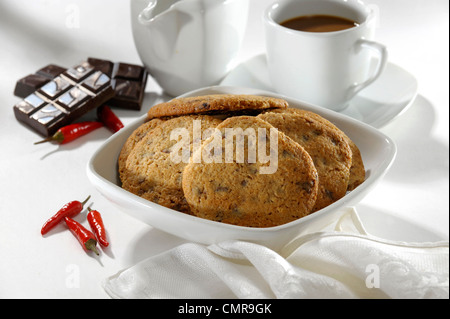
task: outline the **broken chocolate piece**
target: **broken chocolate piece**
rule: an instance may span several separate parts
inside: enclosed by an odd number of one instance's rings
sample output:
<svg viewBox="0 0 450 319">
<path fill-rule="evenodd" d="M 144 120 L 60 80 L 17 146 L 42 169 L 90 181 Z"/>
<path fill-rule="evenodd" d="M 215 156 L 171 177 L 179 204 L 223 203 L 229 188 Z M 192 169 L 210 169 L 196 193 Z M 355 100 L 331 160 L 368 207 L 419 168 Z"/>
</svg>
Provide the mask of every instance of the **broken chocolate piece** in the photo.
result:
<svg viewBox="0 0 450 319">
<path fill-rule="evenodd" d="M 114 91 L 111 84 L 111 79 L 105 74 L 96 70 L 86 62 L 80 64 L 61 73 L 27 96 L 13 107 L 16 118 L 42 135 L 46 137 L 53 135 L 58 129 L 72 122 L 91 110 L 103 104 L 114 96 Z M 55 68 L 45 67 L 41 73 L 55 74 L 60 71 Z"/>
<path fill-rule="evenodd" d="M 106 60 L 94 58 L 88 58 L 88 62 L 96 69 L 108 75 L 111 79 L 112 85 L 115 91 L 115 95 L 108 103 L 108 105 L 127 109 L 140 110 L 142 106 L 148 74 L 146 70 L 143 66 L 132 64 L 118 62 L 116 63 Z"/>
</svg>

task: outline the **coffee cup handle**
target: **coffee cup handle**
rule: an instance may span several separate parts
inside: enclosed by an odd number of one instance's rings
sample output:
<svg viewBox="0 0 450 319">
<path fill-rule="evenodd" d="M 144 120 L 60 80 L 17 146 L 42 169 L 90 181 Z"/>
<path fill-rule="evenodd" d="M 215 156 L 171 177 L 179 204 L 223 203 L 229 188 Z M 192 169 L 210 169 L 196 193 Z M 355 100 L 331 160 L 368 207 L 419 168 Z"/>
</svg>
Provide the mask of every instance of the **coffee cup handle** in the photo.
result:
<svg viewBox="0 0 450 319">
<path fill-rule="evenodd" d="M 372 75 L 365 81 L 361 83 L 355 84 L 351 87 L 350 96 L 352 97 L 360 91 L 366 87 L 374 82 L 382 73 L 387 63 L 388 59 L 388 52 L 385 46 L 377 42 L 371 41 L 364 39 L 359 39 L 356 44 L 357 50 L 370 49 L 375 53 L 378 58 L 378 63 Z"/>
</svg>

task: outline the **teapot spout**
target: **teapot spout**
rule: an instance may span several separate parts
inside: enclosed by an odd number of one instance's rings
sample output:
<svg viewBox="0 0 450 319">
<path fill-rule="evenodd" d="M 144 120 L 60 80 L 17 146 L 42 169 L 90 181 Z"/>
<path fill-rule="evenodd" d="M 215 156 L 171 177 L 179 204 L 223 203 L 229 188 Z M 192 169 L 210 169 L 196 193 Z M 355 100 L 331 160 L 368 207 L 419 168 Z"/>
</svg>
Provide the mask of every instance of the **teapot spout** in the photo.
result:
<svg viewBox="0 0 450 319">
<path fill-rule="evenodd" d="M 180 9 L 185 7 L 185 3 L 197 2 L 194 0 L 185 1 L 175 0 L 150 0 L 146 8 L 142 10 L 138 17 L 139 23 L 147 28 L 149 37 L 154 45 L 152 48 L 153 55 L 161 61 L 165 61 L 172 58 L 173 55 L 176 51 L 176 47 L 179 41 L 180 33 L 185 32 L 185 26 L 189 24 L 193 18 L 192 14 Z"/>
<path fill-rule="evenodd" d="M 154 18 L 154 12 L 153 12 L 156 7 L 157 3 L 158 5 L 158 0 L 150 0 L 146 8 L 144 8 L 142 12 L 138 15 L 138 20 L 142 25 L 146 25 L 146 26 L 150 24 Z"/>
<path fill-rule="evenodd" d="M 158 0 L 150 0 L 146 8 L 145 7 L 139 15 L 138 16 L 138 22 L 145 26 L 148 26 L 154 21 L 158 18 L 166 13 L 176 0 L 175 1 L 171 1 L 165 0 L 164 1 Z"/>
<path fill-rule="evenodd" d="M 161 20 L 170 19 L 173 17 L 167 17 L 172 15 L 177 12 L 186 15 L 193 16 L 194 12 L 193 11 L 198 0 L 188 0 L 190 1 L 182 0 L 149 0 L 148 5 L 142 10 L 138 16 L 138 20 L 140 24 L 146 26 L 150 26 L 154 21 Z"/>
</svg>

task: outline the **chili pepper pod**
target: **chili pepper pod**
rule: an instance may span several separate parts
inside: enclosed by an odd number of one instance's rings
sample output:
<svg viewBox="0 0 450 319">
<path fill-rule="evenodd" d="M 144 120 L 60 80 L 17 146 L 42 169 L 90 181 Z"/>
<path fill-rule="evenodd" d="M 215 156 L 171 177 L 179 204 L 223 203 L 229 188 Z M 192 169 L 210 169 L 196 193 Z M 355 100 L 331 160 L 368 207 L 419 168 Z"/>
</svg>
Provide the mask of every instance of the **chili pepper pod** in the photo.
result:
<svg viewBox="0 0 450 319">
<path fill-rule="evenodd" d="M 93 231 L 98 241 L 102 246 L 107 247 L 109 244 L 108 239 L 107 241 L 106 233 L 103 221 L 101 215 L 97 210 L 92 210 L 89 206 L 88 208 L 89 212 L 87 216 L 87 219 L 91 228 Z"/>
<path fill-rule="evenodd" d="M 78 214 L 82 211 L 83 207 L 89 199 L 90 195 L 82 202 L 78 201 L 72 201 L 66 204 L 54 215 L 46 221 L 41 229 L 41 234 L 44 235 L 62 221 L 66 217 L 73 217 Z"/>
<path fill-rule="evenodd" d="M 33 143 L 38 144 L 46 142 L 54 141 L 60 144 L 65 144 L 70 142 L 76 139 L 93 131 L 94 130 L 103 126 L 103 123 L 96 121 L 86 121 L 84 122 L 76 123 L 65 126 L 57 130 L 55 134 L 43 140 Z"/>
<path fill-rule="evenodd" d="M 120 130 L 120 129 L 124 127 L 123 123 L 121 121 L 111 109 L 106 105 L 101 105 L 97 110 L 97 115 L 98 119 L 114 133 Z"/>
<path fill-rule="evenodd" d="M 64 217 L 65 221 L 69 229 L 72 233 L 78 240 L 82 247 L 87 251 L 93 251 L 96 255 L 100 255 L 96 247 L 97 241 L 94 234 L 83 226 L 83 225 L 74 220 L 69 217 Z"/>
</svg>

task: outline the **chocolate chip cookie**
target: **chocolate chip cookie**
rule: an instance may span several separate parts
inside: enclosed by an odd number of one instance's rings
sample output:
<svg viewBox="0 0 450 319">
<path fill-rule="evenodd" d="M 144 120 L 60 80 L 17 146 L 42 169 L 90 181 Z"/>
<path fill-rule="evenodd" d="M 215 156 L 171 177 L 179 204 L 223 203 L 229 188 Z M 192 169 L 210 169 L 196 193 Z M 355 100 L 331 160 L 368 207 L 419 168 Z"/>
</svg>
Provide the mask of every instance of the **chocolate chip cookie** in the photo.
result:
<svg viewBox="0 0 450 319">
<path fill-rule="evenodd" d="M 183 212 L 189 213 L 189 207 L 184 197 L 181 182 L 183 169 L 188 163 L 193 149 L 193 145 L 201 143 L 201 139 L 209 138 L 209 129 L 215 128 L 222 120 L 205 115 L 175 117 L 164 121 L 148 122 L 149 129 L 143 138 L 134 145 L 126 159 L 121 178 L 123 188 L 137 195 L 166 207 Z"/>
<path fill-rule="evenodd" d="M 365 168 L 361 153 L 358 147 L 345 133 L 332 123 L 323 117 L 313 112 L 305 110 L 293 108 L 288 108 L 283 110 L 271 110 L 272 112 L 289 113 L 293 113 L 308 117 L 309 119 L 317 121 L 330 128 L 335 130 L 345 138 L 351 149 L 352 153 L 352 161 L 347 191 L 351 191 L 364 182 L 365 178 Z"/>
<path fill-rule="evenodd" d="M 201 161 L 194 161 L 195 157 L 200 158 L 199 154 L 194 154 L 183 172 L 182 186 L 185 197 L 194 215 L 207 219 L 236 225 L 252 227 L 269 227 L 283 224 L 305 216 L 312 212 L 318 192 L 318 180 L 317 171 L 309 154 L 297 143 L 265 121 L 251 116 L 229 117 L 217 126 L 217 131 L 208 139 L 204 141 L 197 153 L 201 153 Z"/>
<path fill-rule="evenodd" d="M 291 138 L 305 149 L 311 157 L 317 170 L 319 178 L 319 190 L 316 202 L 313 210 L 316 211 L 329 205 L 346 195 L 352 159 L 352 153 L 348 144 L 342 135 L 322 123 L 300 113 L 288 112 L 268 112 L 257 116 L 259 118 L 269 123 Z"/>
<path fill-rule="evenodd" d="M 244 114 L 254 114 L 269 109 L 285 108 L 289 105 L 285 100 L 277 98 L 251 95 L 214 94 L 216 95 L 210 95 L 193 97 L 177 98 L 170 101 L 158 104 L 152 107 L 147 113 L 148 119 L 196 114 L 225 114 L 229 113 L 233 115 Z"/>
<path fill-rule="evenodd" d="M 124 173 L 125 175 L 126 161 L 128 157 L 135 145 L 145 137 L 147 133 L 151 131 L 158 125 L 163 121 L 160 119 L 154 119 L 144 123 L 137 128 L 127 139 L 123 146 L 119 155 L 118 162 L 118 169 L 120 178 L 121 180 Z"/>
</svg>

